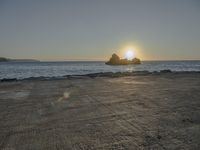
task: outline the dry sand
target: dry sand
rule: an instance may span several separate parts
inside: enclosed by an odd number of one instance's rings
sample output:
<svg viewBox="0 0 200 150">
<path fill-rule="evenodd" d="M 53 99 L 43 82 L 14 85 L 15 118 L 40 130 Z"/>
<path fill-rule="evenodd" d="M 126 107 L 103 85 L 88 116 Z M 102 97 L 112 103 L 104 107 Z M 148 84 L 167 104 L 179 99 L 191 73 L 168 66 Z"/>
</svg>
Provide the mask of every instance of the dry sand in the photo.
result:
<svg viewBox="0 0 200 150">
<path fill-rule="evenodd" d="M 161 150 L 170 149 L 200 150 L 200 73 L 164 73 L 162 74 L 156 74 L 128 76 L 116 78 L 102 77 L 91 78 L 89 77 L 84 77 L 77 79 L 49 80 L 45 81 L 35 80 L 11 82 L 0 82 L 0 149 L 9 150 L 27 150 L 32 149 L 36 150 L 55 149 L 83 149 L 87 150 L 92 149 L 157 149 Z"/>
</svg>

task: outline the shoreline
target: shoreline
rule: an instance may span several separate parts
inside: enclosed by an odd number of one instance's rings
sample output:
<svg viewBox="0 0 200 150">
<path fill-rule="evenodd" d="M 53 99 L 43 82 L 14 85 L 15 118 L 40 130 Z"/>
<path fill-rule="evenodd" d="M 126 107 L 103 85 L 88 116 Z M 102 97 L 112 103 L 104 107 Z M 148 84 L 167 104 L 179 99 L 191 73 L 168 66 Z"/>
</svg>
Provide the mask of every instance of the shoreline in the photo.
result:
<svg viewBox="0 0 200 150">
<path fill-rule="evenodd" d="M 142 71 L 124 72 L 104 72 L 92 73 L 86 74 L 68 75 L 61 76 L 49 77 L 42 76 L 38 77 L 32 77 L 20 79 L 14 78 L 4 78 L 0 79 L 0 82 L 7 82 L 24 81 L 32 81 L 39 80 L 37 81 L 44 80 L 54 80 L 71 79 L 88 78 L 104 77 L 113 78 L 128 76 L 136 76 L 153 75 L 171 74 L 177 75 L 180 74 L 200 74 L 200 71 L 177 71 L 165 70 L 161 70 L 159 71 L 152 71 L 154 72 L 146 71 Z"/>
</svg>

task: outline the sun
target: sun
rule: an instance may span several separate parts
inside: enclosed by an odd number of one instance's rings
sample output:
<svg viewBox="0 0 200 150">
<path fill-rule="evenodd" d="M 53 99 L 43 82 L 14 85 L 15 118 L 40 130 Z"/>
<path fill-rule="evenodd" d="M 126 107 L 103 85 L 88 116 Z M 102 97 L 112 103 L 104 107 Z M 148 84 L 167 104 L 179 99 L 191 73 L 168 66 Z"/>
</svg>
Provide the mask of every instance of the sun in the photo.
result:
<svg viewBox="0 0 200 150">
<path fill-rule="evenodd" d="M 126 59 L 131 60 L 134 58 L 135 58 L 135 54 L 133 49 L 128 49 L 126 52 L 125 57 Z"/>
</svg>

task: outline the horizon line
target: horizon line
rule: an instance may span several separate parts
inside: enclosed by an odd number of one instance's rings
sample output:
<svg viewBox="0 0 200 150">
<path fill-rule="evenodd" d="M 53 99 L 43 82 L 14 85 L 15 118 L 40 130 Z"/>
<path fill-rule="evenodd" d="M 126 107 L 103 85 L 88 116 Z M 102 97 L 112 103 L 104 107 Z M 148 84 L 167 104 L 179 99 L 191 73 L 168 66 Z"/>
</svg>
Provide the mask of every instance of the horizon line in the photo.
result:
<svg viewBox="0 0 200 150">
<path fill-rule="evenodd" d="M 73 59 L 69 60 L 71 59 L 65 60 L 55 60 L 51 59 L 47 60 L 42 60 L 35 58 L 14 58 L 4 57 L 0 57 L 1 58 L 5 58 L 11 60 L 17 61 L 24 60 L 28 60 L 26 61 L 30 60 L 44 62 L 101 62 L 105 61 L 104 62 L 108 61 L 108 59 Z M 141 61 L 200 61 L 200 57 L 199 59 L 141 59 Z"/>
</svg>

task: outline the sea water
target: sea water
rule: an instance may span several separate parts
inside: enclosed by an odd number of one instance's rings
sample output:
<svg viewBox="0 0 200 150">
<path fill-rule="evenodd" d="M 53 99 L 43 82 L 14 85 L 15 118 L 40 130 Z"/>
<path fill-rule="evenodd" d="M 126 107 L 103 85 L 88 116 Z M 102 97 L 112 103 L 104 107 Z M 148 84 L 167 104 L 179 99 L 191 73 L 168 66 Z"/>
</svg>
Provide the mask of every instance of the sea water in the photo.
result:
<svg viewBox="0 0 200 150">
<path fill-rule="evenodd" d="M 117 66 L 113 66 L 105 65 L 105 62 L 82 62 L 78 61 L 80 62 L 0 62 L 0 79 L 7 78 L 13 78 L 22 79 L 32 77 L 60 77 L 66 75 L 79 75 L 95 73 L 104 72 L 122 72 L 143 71 L 151 71 L 149 72 L 164 70 L 169 69 L 172 71 L 200 71 L 200 61 L 143 61 L 141 65 L 133 65 Z"/>
</svg>

